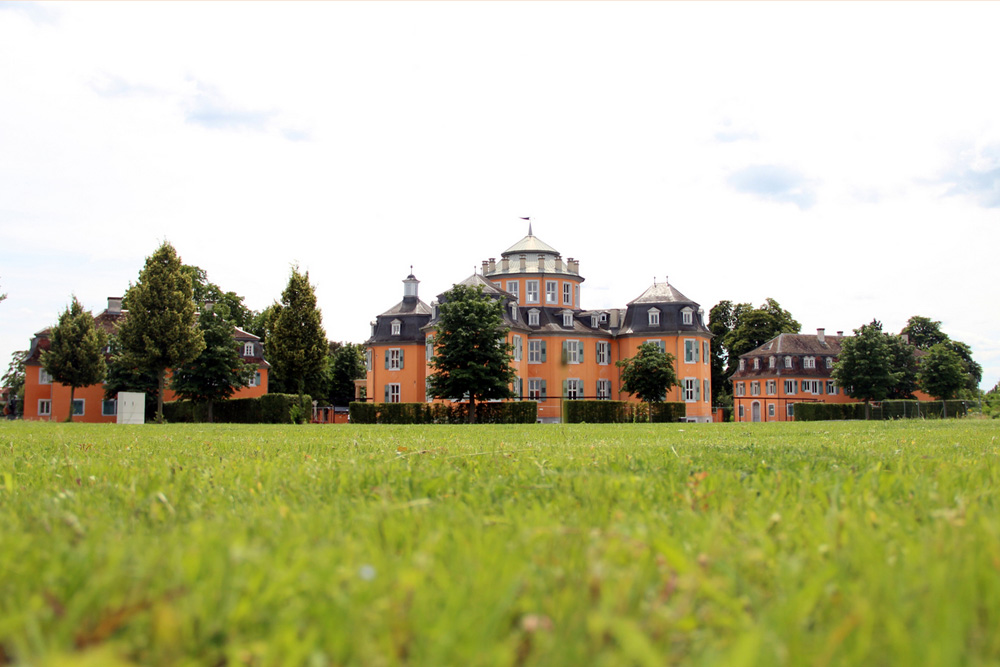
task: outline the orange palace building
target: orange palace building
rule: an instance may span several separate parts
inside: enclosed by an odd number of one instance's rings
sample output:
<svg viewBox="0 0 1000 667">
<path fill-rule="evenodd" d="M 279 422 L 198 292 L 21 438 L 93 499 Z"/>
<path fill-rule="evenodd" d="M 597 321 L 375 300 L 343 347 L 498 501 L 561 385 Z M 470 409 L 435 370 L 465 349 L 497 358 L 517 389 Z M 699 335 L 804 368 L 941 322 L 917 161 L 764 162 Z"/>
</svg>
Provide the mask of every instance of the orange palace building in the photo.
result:
<svg viewBox="0 0 1000 667">
<path fill-rule="evenodd" d="M 496 258 L 483 262 L 482 271 L 464 280 L 462 284 L 482 287 L 487 294 L 504 302 L 505 322 L 517 378 L 512 389 L 519 398 L 539 401 L 539 421 L 560 422 L 562 399 L 591 399 L 638 400 L 622 391 L 616 361 L 634 356 L 641 343 L 652 342 L 674 357 L 680 386 L 670 390 L 665 400 L 685 402 L 687 421 L 711 421 L 710 333 L 704 324 L 704 310 L 667 282 L 655 283 L 623 308 L 584 310 L 581 305 L 582 278 L 578 260 L 562 257 L 559 252 L 533 235 L 530 224 L 528 234 Z M 418 296 L 419 281 L 411 274 L 404 281 L 403 300 L 378 316 L 372 324 L 371 336 L 366 343 L 366 397 L 377 402 L 430 402 L 426 381 L 430 372 L 437 303 L 425 304 Z"/>
<path fill-rule="evenodd" d="M 41 365 L 41 355 L 50 346 L 50 328 L 34 334 L 25 364 L 24 410 L 23 417 L 27 420 L 45 420 L 64 421 L 69 414 L 70 407 L 70 387 L 52 380 Z M 77 388 L 74 395 L 73 420 L 77 422 L 98 423 L 114 423 L 117 419 L 117 399 L 105 399 L 103 383 Z M 256 363 L 258 371 L 248 386 L 238 388 L 230 398 L 250 398 L 267 394 L 267 377 L 270 366 L 263 356 L 263 348 L 258 337 L 234 327 L 234 337 L 240 345 L 242 357 L 247 362 Z M 121 308 L 122 298 L 108 298 L 108 307 L 94 318 L 96 326 L 111 335 L 128 313 Z M 164 393 L 164 402 L 177 400 L 177 396 L 169 387 L 169 374 L 168 370 L 167 387 Z"/>
</svg>

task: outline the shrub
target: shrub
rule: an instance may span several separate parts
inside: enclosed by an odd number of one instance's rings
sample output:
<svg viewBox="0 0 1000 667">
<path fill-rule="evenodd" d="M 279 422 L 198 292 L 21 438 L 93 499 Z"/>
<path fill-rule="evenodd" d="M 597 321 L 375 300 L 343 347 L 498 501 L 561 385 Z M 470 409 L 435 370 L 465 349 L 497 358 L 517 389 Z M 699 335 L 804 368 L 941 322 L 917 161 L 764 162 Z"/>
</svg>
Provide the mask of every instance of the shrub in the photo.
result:
<svg viewBox="0 0 1000 667">
<path fill-rule="evenodd" d="M 621 401 L 598 400 L 568 400 L 563 402 L 563 423 L 614 423 L 645 422 L 650 412 L 650 404 Z M 686 405 L 682 402 L 651 403 L 652 417 L 651 421 L 660 423 L 682 421 L 686 414 Z"/>
<path fill-rule="evenodd" d="M 255 398 L 232 399 L 215 402 L 213 411 L 214 423 L 240 423 L 244 424 L 263 423 L 295 423 L 294 418 L 295 407 L 300 412 L 306 408 L 298 407 L 298 396 L 294 395 L 274 393 Z M 164 417 L 169 422 L 204 422 L 207 418 L 207 410 L 203 403 L 181 400 L 164 404 Z M 303 396 L 303 405 L 311 405 L 311 397 Z"/>
<path fill-rule="evenodd" d="M 350 418 L 352 423 L 383 424 L 417 424 L 442 423 L 453 424 L 468 423 L 468 406 L 464 403 L 372 403 L 352 402 L 350 406 Z M 493 424 L 534 423 L 537 419 L 537 401 L 521 401 L 519 402 L 491 402 L 477 404 L 477 423 Z"/>
</svg>

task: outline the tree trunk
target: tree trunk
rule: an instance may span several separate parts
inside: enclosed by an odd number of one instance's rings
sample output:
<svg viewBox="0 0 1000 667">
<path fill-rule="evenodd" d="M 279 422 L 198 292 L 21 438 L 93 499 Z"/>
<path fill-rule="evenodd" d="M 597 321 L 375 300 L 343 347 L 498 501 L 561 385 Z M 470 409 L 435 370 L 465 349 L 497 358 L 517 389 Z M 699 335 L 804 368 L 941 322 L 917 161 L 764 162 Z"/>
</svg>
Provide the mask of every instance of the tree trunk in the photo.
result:
<svg viewBox="0 0 1000 667">
<path fill-rule="evenodd" d="M 207 402 L 207 423 L 213 423 L 213 400 L 209 399 Z"/>
<path fill-rule="evenodd" d="M 73 420 L 73 408 L 75 393 L 75 386 L 70 386 L 70 392 L 69 413 L 66 420 L 67 423 L 71 423 Z"/>
<path fill-rule="evenodd" d="M 870 404 L 869 400 L 867 398 L 865 401 L 865 417 L 866 421 L 871 419 Z"/>
<path fill-rule="evenodd" d="M 947 409 L 946 400 L 942 398 L 942 418 L 947 418 Z"/>
<path fill-rule="evenodd" d="M 476 419 L 476 406 L 474 397 L 470 392 L 469 405 L 468 424 L 474 424 Z"/>
<path fill-rule="evenodd" d="M 165 375 L 166 369 L 162 368 L 158 370 L 158 385 L 157 408 L 156 423 L 162 424 L 164 422 L 163 413 L 163 403 L 165 387 Z"/>
</svg>

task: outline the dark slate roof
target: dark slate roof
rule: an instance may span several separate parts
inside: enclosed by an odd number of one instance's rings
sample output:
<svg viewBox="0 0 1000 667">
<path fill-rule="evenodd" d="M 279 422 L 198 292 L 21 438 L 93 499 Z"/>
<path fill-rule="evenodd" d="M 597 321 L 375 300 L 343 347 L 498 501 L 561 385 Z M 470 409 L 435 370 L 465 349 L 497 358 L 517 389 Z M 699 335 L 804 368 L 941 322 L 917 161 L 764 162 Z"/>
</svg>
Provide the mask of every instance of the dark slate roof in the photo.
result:
<svg viewBox="0 0 1000 667">
<path fill-rule="evenodd" d="M 642 294 L 626 305 L 630 306 L 634 304 L 679 303 L 690 304 L 696 307 L 699 305 L 681 293 L 668 282 L 655 283 Z"/>
<path fill-rule="evenodd" d="M 655 283 L 642 294 L 628 304 L 622 324 L 620 334 L 653 335 L 682 335 L 686 333 L 710 334 L 703 321 L 703 313 L 698 303 L 692 301 L 667 282 Z M 648 324 L 649 311 L 654 308 L 660 311 L 660 322 L 657 326 Z M 686 308 L 692 310 L 692 324 L 683 324 L 682 312 Z"/>
<path fill-rule="evenodd" d="M 418 298 L 412 297 L 404 297 L 403 301 L 399 302 L 391 308 L 378 316 L 383 317 L 399 315 L 431 315 L 433 311 L 428 305 Z"/>
<path fill-rule="evenodd" d="M 772 355 L 801 355 L 824 356 L 838 356 L 841 349 L 841 342 L 846 336 L 825 335 L 822 344 L 817 334 L 796 334 L 782 333 L 753 350 L 741 356 L 741 358 L 750 358 L 756 356 L 768 357 Z"/>
</svg>

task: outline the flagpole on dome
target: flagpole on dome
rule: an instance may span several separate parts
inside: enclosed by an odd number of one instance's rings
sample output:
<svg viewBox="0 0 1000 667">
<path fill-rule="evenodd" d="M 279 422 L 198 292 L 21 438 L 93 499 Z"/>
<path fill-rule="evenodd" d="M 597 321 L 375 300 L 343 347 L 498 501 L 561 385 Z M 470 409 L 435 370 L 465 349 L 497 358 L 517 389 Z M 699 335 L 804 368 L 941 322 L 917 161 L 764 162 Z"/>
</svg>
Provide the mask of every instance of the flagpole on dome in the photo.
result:
<svg viewBox="0 0 1000 667">
<path fill-rule="evenodd" d="M 528 236 L 533 236 L 531 218 L 529 217 L 520 217 L 520 219 L 524 220 L 529 222 L 529 225 Z"/>
</svg>

